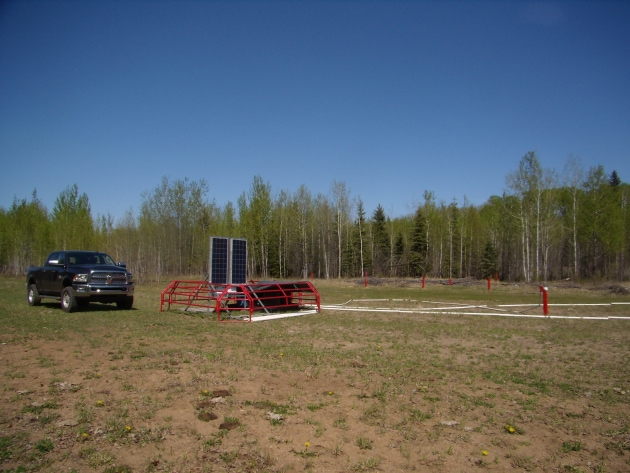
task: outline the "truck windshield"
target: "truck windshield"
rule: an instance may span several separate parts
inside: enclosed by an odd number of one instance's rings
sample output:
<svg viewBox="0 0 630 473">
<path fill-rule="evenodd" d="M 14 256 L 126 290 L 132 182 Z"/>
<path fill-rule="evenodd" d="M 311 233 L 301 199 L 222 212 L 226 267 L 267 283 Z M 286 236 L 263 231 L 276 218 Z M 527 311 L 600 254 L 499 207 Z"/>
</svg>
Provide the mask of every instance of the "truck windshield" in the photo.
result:
<svg viewBox="0 0 630 473">
<path fill-rule="evenodd" d="M 101 253 L 90 253 L 83 252 L 79 253 L 68 253 L 68 263 L 70 264 L 83 265 L 81 264 L 90 265 L 115 265 L 115 262 L 107 254 Z"/>
</svg>

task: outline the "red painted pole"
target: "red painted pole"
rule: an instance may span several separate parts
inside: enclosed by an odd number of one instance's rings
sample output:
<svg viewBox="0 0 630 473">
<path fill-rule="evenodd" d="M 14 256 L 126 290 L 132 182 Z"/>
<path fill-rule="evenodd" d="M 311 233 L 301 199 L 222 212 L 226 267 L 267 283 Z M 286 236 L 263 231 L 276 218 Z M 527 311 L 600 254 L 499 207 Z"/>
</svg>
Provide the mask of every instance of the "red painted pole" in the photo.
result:
<svg viewBox="0 0 630 473">
<path fill-rule="evenodd" d="M 487 278 L 487 289 L 490 290 L 491 290 L 491 278 Z"/>
<path fill-rule="evenodd" d="M 422 278 L 422 289 L 426 288 L 425 287 L 425 277 L 427 276 L 423 275 Z"/>
<path fill-rule="evenodd" d="M 453 281 L 451 277 L 449 280 L 449 285 L 453 286 L 451 285 L 453 285 Z"/>
<path fill-rule="evenodd" d="M 539 286 L 542 296 L 543 313 L 545 316 L 549 315 L 548 304 L 548 297 L 547 288 L 542 286 Z"/>
</svg>

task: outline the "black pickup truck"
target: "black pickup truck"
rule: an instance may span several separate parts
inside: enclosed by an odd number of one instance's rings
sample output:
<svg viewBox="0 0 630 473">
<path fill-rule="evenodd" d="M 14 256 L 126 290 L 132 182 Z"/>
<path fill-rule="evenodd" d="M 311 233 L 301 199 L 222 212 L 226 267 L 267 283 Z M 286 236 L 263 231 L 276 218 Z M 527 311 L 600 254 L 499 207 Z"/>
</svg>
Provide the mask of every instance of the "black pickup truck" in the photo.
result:
<svg viewBox="0 0 630 473">
<path fill-rule="evenodd" d="M 133 304 L 134 286 L 132 274 L 127 271 L 124 263 L 115 263 L 113 259 L 105 253 L 90 251 L 55 251 L 49 255 L 43 267 L 28 267 L 26 278 L 27 296 L 28 304 L 32 306 L 40 305 L 42 298 L 51 298 L 60 300 L 62 309 L 67 312 L 73 312 L 81 308 L 85 308 L 90 302 L 115 303 L 119 309 L 131 309 Z"/>
</svg>

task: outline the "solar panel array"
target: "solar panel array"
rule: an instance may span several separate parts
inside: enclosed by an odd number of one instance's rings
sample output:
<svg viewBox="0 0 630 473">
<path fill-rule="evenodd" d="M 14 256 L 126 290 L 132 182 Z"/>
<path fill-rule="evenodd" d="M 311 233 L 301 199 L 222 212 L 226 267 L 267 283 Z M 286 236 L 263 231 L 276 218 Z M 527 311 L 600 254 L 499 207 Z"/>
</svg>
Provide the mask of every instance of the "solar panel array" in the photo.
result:
<svg viewBox="0 0 630 473">
<path fill-rule="evenodd" d="M 209 273 L 210 282 L 214 284 L 245 284 L 247 279 L 247 239 L 235 239 L 223 237 L 210 237 L 210 250 Z"/>
</svg>

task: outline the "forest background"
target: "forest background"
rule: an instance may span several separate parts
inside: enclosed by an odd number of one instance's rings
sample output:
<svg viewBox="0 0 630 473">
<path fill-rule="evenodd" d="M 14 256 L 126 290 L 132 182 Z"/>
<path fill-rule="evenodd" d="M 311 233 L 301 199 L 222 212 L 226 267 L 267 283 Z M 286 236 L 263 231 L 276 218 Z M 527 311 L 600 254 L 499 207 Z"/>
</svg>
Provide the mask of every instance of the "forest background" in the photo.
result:
<svg viewBox="0 0 630 473">
<path fill-rule="evenodd" d="M 537 155 L 530 151 L 521 158 L 517 169 L 506 177 L 506 193 L 492 196 L 483 205 L 437 202 L 433 191 L 426 191 L 413 214 L 389 218 L 379 204 L 369 216 L 360 197 L 353 197 L 343 181 L 334 181 L 329 195 L 312 195 L 305 184 L 292 193 L 283 190 L 274 195 L 271 185 L 256 175 L 248 191 L 244 191 L 236 202 L 220 207 L 207 197 L 210 190 L 206 180 L 169 180 L 166 176 L 153 190 L 143 192 L 138 216 L 129 211 L 115 223 L 113 216 L 92 215 L 88 196 L 72 184 L 58 195 L 50 212 L 34 191 L 30 200 L 16 198 L 9 209 L 0 208 L 0 271 L 10 275 L 24 275 L 28 266 L 42 264 L 50 251 L 61 249 L 84 249 L 106 251 L 118 261 L 125 261 L 138 282 L 159 281 L 174 276 L 197 276 L 207 274 L 210 236 L 246 238 L 248 242 L 248 273 L 251 278 L 351 278 L 366 275 L 384 277 L 484 278 L 498 276 L 501 280 L 530 282 L 563 279 L 601 279 L 623 281 L 630 279 L 629 253 L 630 249 L 630 185 L 621 181 L 615 170 L 609 174 L 601 164 L 585 171 L 577 160 L 570 158 L 561 173 L 542 167 Z"/>
</svg>

